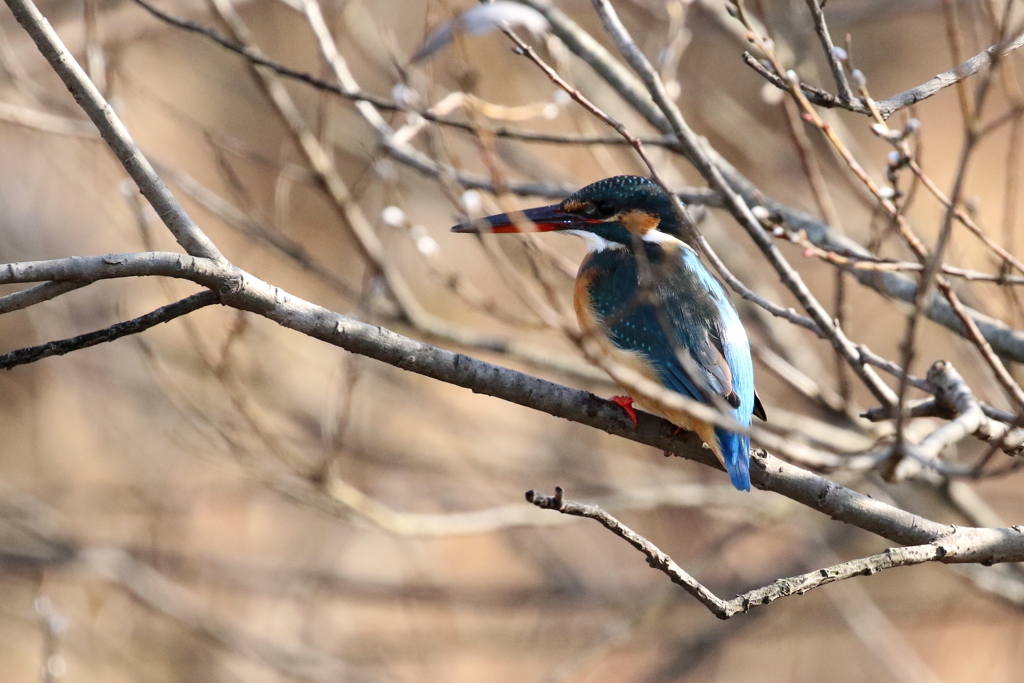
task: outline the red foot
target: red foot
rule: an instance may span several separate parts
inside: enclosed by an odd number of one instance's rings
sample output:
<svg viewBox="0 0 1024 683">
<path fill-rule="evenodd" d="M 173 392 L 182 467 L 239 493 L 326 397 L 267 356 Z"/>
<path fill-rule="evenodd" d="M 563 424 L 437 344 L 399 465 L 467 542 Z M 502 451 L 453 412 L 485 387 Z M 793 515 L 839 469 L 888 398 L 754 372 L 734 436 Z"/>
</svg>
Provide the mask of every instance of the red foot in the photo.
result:
<svg viewBox="0 0 1024 683">
<path fill-rule="evenodd" d="M 629 417 L 633 424 L 633 428 L 637 429 L 638 423 L 636 412 L 633 408 L 633 399 L 628 396 L 612 396 L 609 400 L 622 407 Z"/>
</svg>

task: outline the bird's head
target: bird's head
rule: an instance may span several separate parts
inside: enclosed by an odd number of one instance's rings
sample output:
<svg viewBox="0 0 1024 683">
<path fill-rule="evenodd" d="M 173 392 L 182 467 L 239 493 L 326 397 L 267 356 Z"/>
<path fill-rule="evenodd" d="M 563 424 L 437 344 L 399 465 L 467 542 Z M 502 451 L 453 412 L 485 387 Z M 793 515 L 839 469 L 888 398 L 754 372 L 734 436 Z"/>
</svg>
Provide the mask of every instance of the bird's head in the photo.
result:
<svg viewBox="0 0 1024 683">
<path fill-rule="evenodd" d="M 541 232 L 556 231 L 577 235 L 584 238 L 592 249 L 623 247 L 631 248 L 637 238 L 648 241 L 656 241 L 663 235 L 677 235 L 676 222 L 670 199 L 656 182 L 645 177 L 624 175 L 607 178 L 582 188 L 558 204 L 523 210 L 520 214 L 500 214 L 461 224 L 452 228 L 452 232 L 465 233 L 489 232 L 500 233 L 521 232 L 518 224 L 525 227 L 531 223 Z"/>
</svg>

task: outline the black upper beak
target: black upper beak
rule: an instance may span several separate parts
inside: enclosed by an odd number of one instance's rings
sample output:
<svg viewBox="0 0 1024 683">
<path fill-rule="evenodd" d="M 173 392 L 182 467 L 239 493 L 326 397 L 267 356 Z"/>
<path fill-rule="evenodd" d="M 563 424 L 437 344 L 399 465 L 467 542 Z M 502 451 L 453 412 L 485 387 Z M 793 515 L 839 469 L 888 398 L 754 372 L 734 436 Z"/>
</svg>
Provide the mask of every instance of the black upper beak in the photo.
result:
<svg viewBox="0 0 1024 683">
<path fill-rule="evenodd" d="M 505 214 L 500 214 L 486 217 L 473 221 L 462 223 L 451 228 L 451 232 L 462 233 L 478 233 L 482 232 L 509 233 L 531 231 L 530 224 L 534 225 L 533 230 L 540 232 L 570 229 L 583 223 L 579 217 L 572 214 L 561 211 L 560 205 L 556 204 Z"/>
</svg>

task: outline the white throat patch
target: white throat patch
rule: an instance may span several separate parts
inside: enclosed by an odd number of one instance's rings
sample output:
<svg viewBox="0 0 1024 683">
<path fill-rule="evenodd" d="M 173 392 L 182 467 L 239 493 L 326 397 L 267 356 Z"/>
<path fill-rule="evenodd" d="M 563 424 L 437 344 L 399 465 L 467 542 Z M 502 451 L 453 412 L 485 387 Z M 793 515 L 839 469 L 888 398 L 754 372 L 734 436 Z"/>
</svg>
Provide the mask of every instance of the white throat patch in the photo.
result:
<svg viewBox="0 0 1024 683">
<path fill-rule="evenodd" d="M 590 252 L 597 252 L 609 249 L 622 249 L 627 247 L 619 243 L 607 240 L 591 232 L 583 230 L 564 230 L 563 233 L 578 236 L 584 240 Z"/>
<path fill-rule="evenodd" d="M 684 250 L 695 251 L 692 247 L 685 242 L 673 236 L 655 229 L 651 229 L 645 234 L 642 239 L 647 242 L 656 243 L 666 245 L 674 245 Z"/>
</svg>

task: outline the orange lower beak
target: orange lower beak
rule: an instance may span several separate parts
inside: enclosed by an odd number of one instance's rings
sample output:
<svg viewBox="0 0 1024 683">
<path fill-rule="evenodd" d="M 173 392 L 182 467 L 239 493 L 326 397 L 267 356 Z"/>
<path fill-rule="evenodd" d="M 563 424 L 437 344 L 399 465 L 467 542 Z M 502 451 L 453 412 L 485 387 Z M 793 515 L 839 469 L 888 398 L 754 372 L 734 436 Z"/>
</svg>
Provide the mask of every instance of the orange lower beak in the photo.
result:
<svg viewBox="0 0 1024 683">
<path fill-rule="evenodd" d="M 534 231 L 541 232 L 571 229 L 583 225 L 585 221 L 574 215 L 560 210 L 560 204 L 534 208 L 508 214 L 500 214 L 486 217 L 454 226 L 450 231 L 458 233 L 479 233 L 483 232 L 502 233 L 529 232 Z"/>
</svg>

